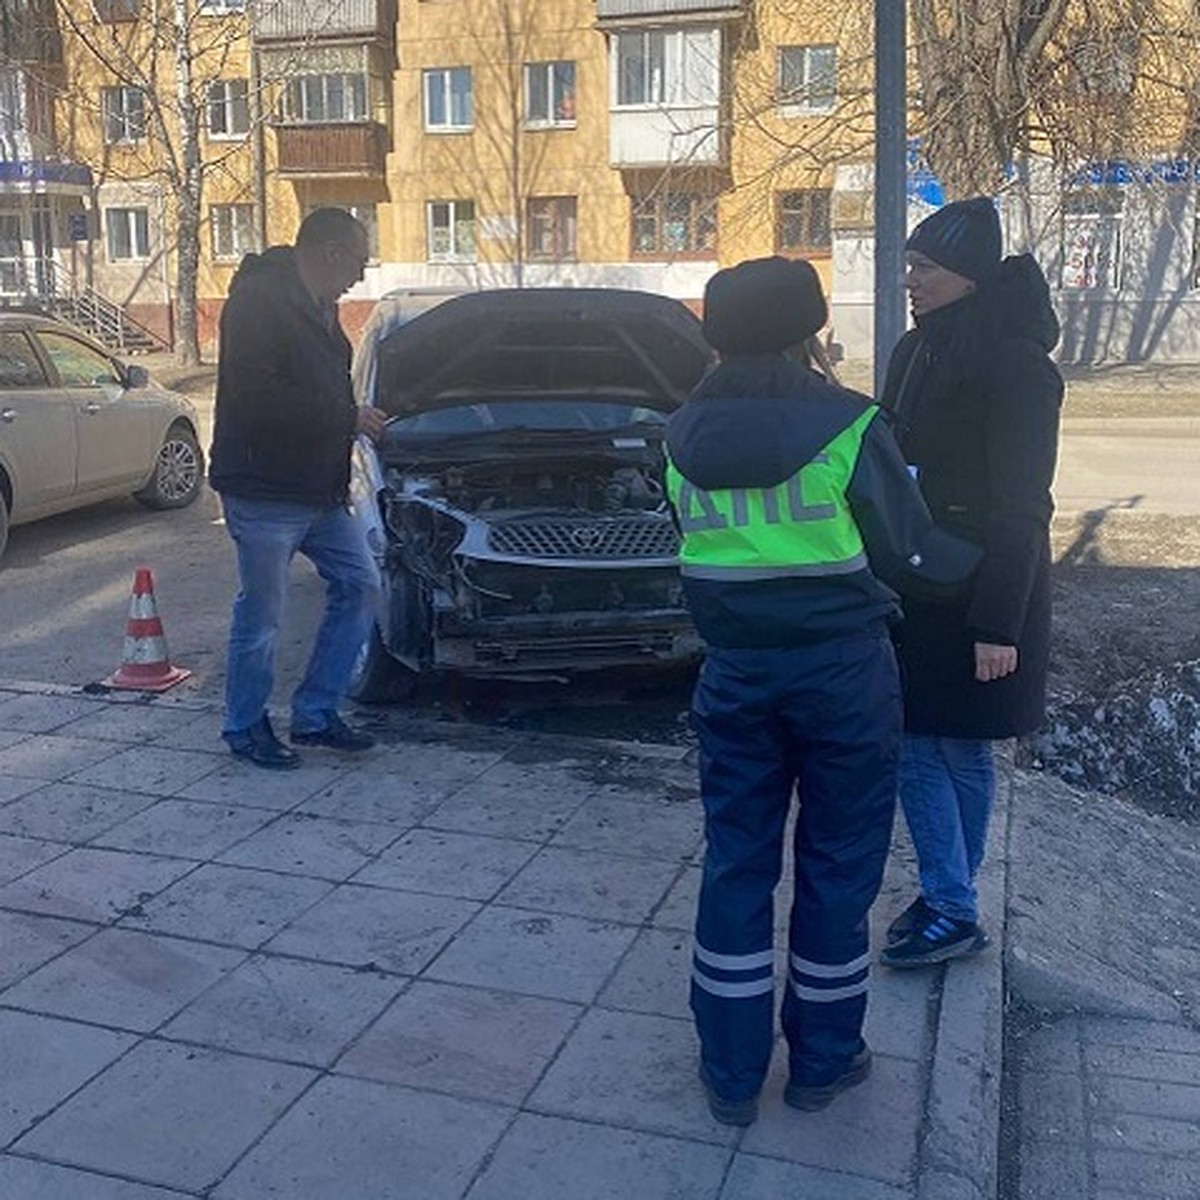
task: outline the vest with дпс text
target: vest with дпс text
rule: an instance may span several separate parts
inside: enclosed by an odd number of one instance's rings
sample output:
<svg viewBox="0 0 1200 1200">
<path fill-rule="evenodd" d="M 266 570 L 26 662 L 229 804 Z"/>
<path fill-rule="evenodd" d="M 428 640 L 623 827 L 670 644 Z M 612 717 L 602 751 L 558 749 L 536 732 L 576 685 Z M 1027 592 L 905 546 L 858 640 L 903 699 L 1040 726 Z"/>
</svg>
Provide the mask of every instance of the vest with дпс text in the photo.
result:
<svg viewBox="0 0 1200 1200">
<path fill-rule="evenodd" d="M 867 568 L 863 541 L 845 495 L 859 457 L 866 429 L 879 410 L 872 405 L 791 476 L 772 487 L 701 489 L 684 477 L 667 452 L 666 477 L 668 495 L 677 513 L 683 540 L 679 555 L 681 574 L 692 578 L 738 582 L 790 577 L 842 575 Z"/>
</svg>

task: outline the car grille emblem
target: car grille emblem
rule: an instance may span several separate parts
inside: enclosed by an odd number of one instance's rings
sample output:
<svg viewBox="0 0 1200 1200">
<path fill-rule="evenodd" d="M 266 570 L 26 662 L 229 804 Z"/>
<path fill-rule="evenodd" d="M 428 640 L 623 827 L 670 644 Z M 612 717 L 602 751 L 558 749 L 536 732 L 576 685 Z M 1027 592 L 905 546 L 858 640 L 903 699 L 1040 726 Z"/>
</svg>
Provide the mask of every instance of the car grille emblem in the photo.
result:
<svg viewBox="0 0 1200 1200">
<path fill-rule="evenodd" d="M 573 544 L 582 550 L 593 550 L 599 547 L 604 538 L 601 530 L 592 526 L 578 526 L 571 530 L 570 537 Z"/>
</svg>

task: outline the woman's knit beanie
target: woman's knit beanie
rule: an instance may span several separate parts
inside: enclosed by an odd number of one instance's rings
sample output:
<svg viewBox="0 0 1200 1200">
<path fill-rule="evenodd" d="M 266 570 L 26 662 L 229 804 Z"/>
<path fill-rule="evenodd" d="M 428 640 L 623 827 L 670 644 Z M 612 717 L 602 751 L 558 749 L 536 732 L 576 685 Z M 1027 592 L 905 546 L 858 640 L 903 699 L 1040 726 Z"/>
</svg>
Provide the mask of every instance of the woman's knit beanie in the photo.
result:
<svg viewBox="0 0 1200 1200">
<path fill-rule="evenodd" d="M 993 201 L 985 196 L 950 203 L 936 211 L 916 226 L 907 240 L 905 249 L 922 254 L 940 266 L 968 279 L 979 282 L 989 278 L 1000 265 L 1002 254 L 1002 241 L 999 217 Z"/>
</svg>

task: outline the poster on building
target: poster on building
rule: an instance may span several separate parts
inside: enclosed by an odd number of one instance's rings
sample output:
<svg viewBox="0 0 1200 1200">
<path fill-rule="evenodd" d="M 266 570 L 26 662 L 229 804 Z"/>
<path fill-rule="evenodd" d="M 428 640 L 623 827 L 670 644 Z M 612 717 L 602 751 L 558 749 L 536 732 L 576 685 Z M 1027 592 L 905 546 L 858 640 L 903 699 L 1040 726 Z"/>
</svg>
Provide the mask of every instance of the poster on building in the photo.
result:
<svg viewBox="0 0 1200 1200">
<path fill-rule="evenodd" d="M 1115 216 L 1087 215 L 1068 215 L 1064 221 L 1063 264 L 1061 286 L 1065 289 L 1117 289 L 1119 284 L 1121 239 L 1120 218 Z"/>
</svg>

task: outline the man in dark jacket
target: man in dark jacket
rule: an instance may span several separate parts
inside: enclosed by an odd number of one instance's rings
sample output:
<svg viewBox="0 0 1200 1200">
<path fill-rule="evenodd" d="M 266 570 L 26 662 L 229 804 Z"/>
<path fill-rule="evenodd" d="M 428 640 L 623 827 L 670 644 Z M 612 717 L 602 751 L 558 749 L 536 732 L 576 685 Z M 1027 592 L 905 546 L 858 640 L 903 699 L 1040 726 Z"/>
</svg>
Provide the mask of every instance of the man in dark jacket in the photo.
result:
<svg viewBox="0 0 1200 1200">
<path fill-rule="evenodd" d="M 219 361 L 210 483 L 221 494 L 227 527 L 236 547 L 241 589 L 234 603 L 229 646 L 223 735 L 235 755 L 267 769 L 299 766 L 299 755 L 275 736 L 266 709 L 272 692 L 274 645 L 286 595 L 288 567 L 297 550 L 311 560 L 326 583 L 326 608 L 306 675 L 292 697 L 291 742 L 356 752 L 371 747 L 371 737 L 346 725 L 337 711 L 356 657 L 371 626 L 379 589 L 377 569 L 359 527 L 347 511 L 350 455 L 355 434 L 380 435 L 385 417 L 377 410 L 354 405 L 349 372 L 351 349 L 337 318 L 337 299 L 362 277 L 368 254 L 365 229 L 344 209 L 318 208 L 302 222 L 294 247 L 278 247 L 246 256 L 234 277 L 221 315 Z"/>
<path fill-rule="evenodd" d="M 788 1105 L 818 1109 L 869 1074 L 870 1056 L 861 1035 L 868 988 L 867 914 L 880 886 L 891 833 L 901 728 L 899 680 L 887 627 L 898 615 L 897 595 L 879 577 L 948 583 L 970 573 L 975 549 L 936 530 L 880 411 L 863 397 L 831 384 L 800 361 L 799 347 L 826 322 L 826 304 L 810 264 L 772 258 L 747 262 L 712 277 L 705 294 L 704 335 L 723 357 L 668 424 L 667 487 L 683 537 L 681 568 L 687 603 L 708 649 L 693 701 L 707 839 L 693 957 L 691 1003 L 701 1041 L 701 1077 L 714 1118 L 736 1126 L 753 1122 L 773 1043 L 773 893 L 781 873 L 784 833 L 794 790 L 800 798 L 794 833 L 795 880 L 782 1023 L 789 1049 Z"/>
</svg>

